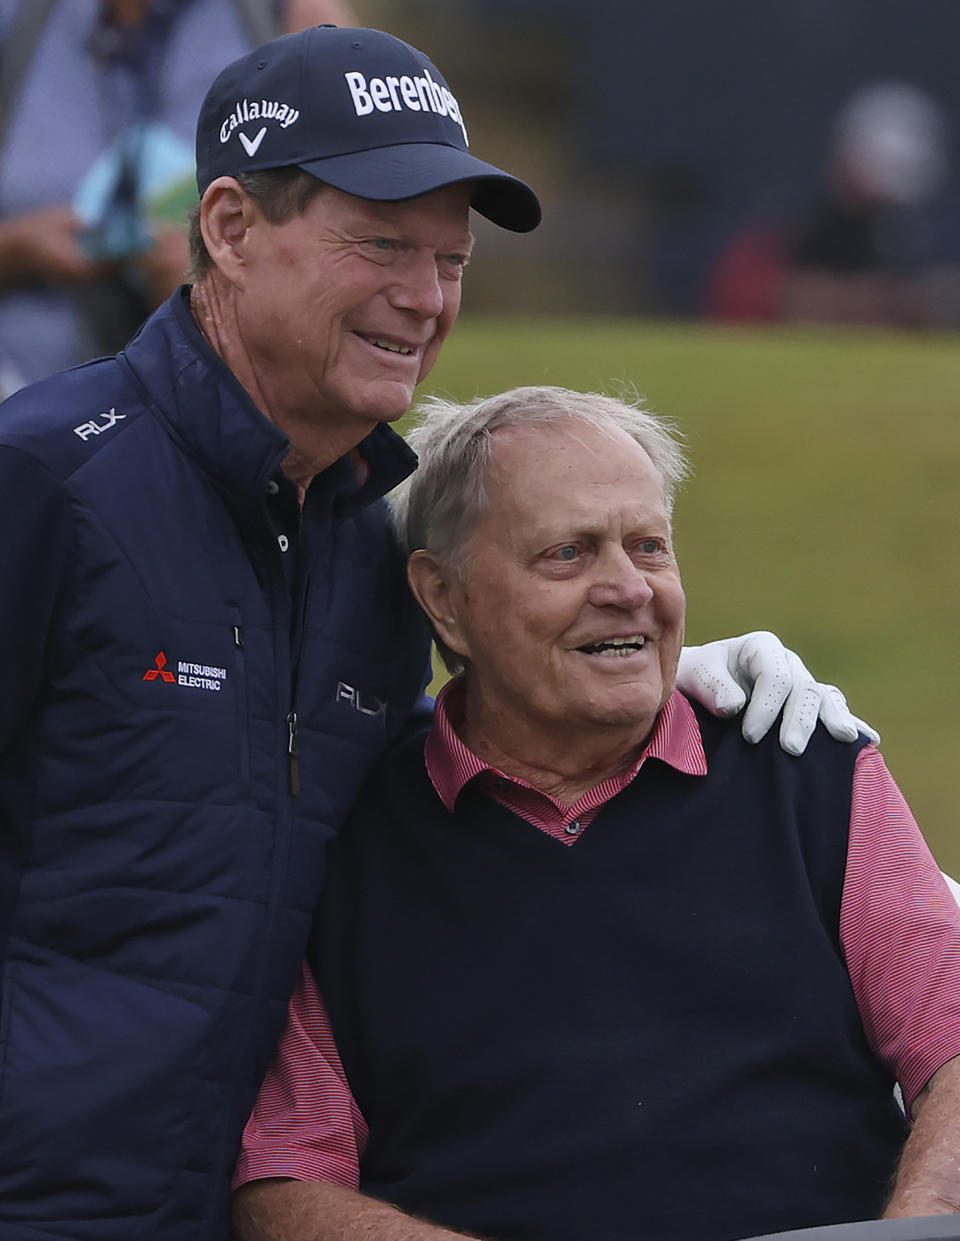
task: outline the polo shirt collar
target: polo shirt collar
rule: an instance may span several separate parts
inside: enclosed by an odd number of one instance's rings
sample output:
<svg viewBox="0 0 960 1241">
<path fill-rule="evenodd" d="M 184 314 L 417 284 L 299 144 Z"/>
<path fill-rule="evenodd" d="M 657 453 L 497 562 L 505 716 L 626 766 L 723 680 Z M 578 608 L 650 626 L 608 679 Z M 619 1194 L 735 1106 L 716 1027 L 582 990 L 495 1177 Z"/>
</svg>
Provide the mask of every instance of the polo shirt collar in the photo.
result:
<svg viewBox="0 0 960 1241">
<path fill-rule="evenodd" d="M 428 775 L 446 809 L 452 813 L 458 798 L 468 783 L 484 773 L 502 774 L 473 753 L 458 736 L 457 729 L 462 725 L 464 687 L 462 677 L 455 677 L 438 694 L 433 725 L 425 745 L 425 761 Z M 636 763 L 622 775 L 623 788 L 635 777 L 648 758 L 658 759 L 684 774 L 701 777 L 707 775 L 707 761 L 696 716 L 688 700 L 675 689 L 659 714 L 652 733 Z"/>
</svg>

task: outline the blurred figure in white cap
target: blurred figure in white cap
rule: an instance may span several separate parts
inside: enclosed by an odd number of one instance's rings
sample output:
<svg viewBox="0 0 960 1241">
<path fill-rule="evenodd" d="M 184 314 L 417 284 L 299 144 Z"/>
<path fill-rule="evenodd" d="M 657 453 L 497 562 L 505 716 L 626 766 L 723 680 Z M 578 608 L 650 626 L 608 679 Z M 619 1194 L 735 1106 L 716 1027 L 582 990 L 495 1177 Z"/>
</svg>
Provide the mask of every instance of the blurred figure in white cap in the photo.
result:
<svg viewBox="0 0 960 1241">
<path fill-rule="evenodd" d="M 941 324 L 950 320 L 949 298 L 945 303 L 943 274 L 937 272 L 937 241 L 929 209 L 945 181 L 948 169 L 946 121 L 940 108 L 923 90 L 903 82 L 883 82 L 858 90 L 842 108 L 836 121 L 827 172 L 828 193 L 795 241 L 781 303 L 783 317 L 808 321 L 916 325 Z"/>
</svg>

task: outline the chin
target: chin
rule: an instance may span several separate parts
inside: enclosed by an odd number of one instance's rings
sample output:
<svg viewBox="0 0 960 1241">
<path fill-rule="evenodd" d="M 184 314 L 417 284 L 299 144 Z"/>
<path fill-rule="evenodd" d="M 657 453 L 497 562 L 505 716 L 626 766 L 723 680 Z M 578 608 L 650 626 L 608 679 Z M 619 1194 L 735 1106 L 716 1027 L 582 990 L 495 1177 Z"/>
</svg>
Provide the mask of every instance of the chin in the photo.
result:
<svg viewBox="0 0 960 1241">
<path fill-rule="evenodd" d="M 403 387 L 393 386 L 394 390 L 379 394 L 377 399 L 372 399 L 364 406 L 362 411 L 365 416 L 378 422 L 391 423 L 403 418 L 409 411 L 414 399 L 414 390 Z"/>
<path fill-rule="evenodd" d="M 596 726 L 619 729 L 638 729 L 649 730 L 666 700 L 655 694 L 633 697 L 625 701 L 592 704 L 590 716 Z"/>
</svg>

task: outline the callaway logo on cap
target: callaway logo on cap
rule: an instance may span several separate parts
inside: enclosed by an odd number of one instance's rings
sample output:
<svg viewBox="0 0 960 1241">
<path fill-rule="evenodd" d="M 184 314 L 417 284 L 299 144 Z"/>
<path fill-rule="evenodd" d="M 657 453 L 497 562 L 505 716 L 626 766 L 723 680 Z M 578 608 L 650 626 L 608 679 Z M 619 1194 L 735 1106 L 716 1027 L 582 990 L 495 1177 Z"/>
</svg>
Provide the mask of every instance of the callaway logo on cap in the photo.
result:
<svg viewBox="0 0 960 1241">
<path fill-rule="evenodd" d="M 450 184 L 472 181 L 472 206 L 500 226 L 522 233 L 537 226 L 542 212 L 536 195 L 525 183 L 469 153 L 467 130 L 457 99 L 435 66 L 418 50 L 391 35 L 375 30 L 320 26 L 274 40 L 234 62 L 218 75 L 202 104 L 197 131 L 197 180 L 201 195 L 216 177 L 295 165 L 341 191 L 375 201 L 397 201 L 416 197 Z"/>
</svg>

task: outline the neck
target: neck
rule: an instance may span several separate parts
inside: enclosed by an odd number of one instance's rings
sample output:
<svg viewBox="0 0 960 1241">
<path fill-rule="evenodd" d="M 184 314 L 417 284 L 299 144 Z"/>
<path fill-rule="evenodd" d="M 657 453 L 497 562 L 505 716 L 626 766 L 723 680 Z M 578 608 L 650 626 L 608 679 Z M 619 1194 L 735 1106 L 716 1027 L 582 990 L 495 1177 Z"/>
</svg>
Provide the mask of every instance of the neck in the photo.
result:
<svg viewBox="0 0 960 1241">
<path fill-rule="evenodd" d="M 509 712 L 484 704 L 467 681 L 463 723 L 458 731 L 462 741 L 484 762 L 511 777 L 521 779 L 564 805 L 573 805 L 590 790 L 635 763 L 652 731 L 654 723 L 606 729 L 590 728 L 587 736 L 561 729 L 546 731 L 535 721 L 511 717 Z"/>
<path fill-rule="evenodd" d="M 292 394 L 295 388 L 288 375 L 256 361 L 246 347 L 241 327 L 229 289 L 213 274 L 192 285 L 190 301 L 191 311 L 205 339 L 229 368 L 264 416 L 288 436 L 291 446 L 282 467 L 283 471 L 297 486 L 301 502 L 313 478 L 355 447 L 361 438 L 378 424 L 372 418 L 366 431 L 346 428 L 335 430 L 323 420 L 321 398 L 298 402 Z"/>
</svg>

